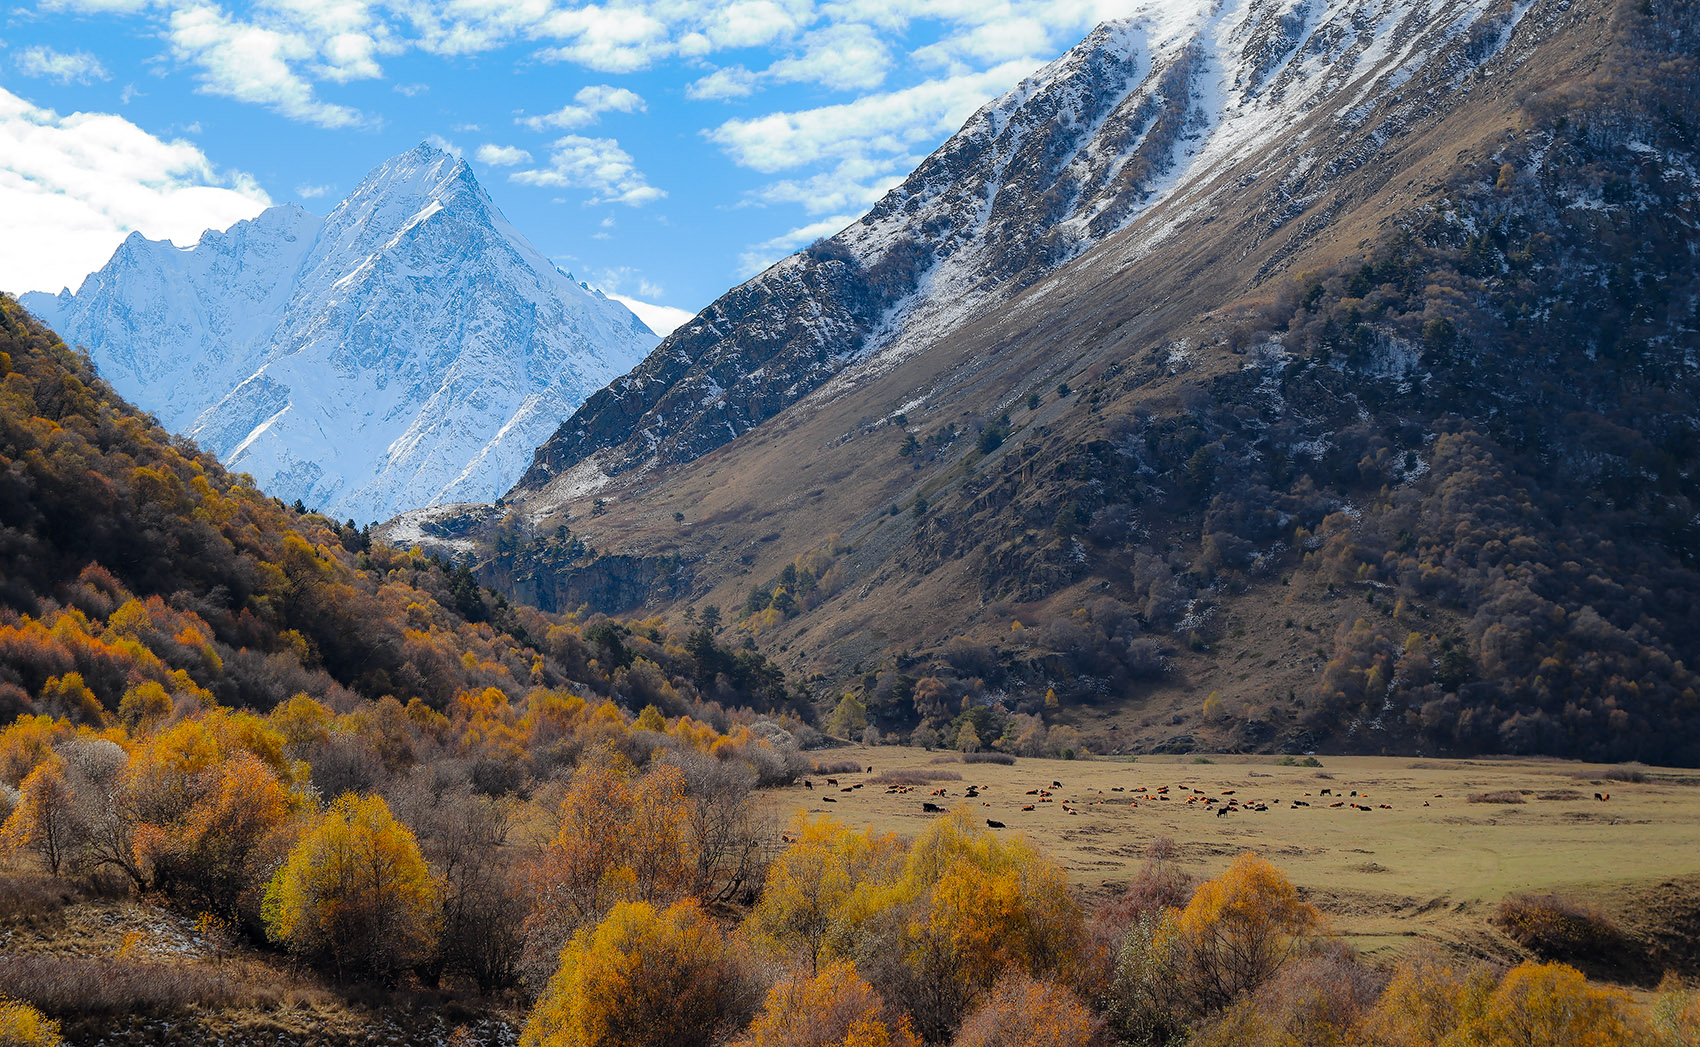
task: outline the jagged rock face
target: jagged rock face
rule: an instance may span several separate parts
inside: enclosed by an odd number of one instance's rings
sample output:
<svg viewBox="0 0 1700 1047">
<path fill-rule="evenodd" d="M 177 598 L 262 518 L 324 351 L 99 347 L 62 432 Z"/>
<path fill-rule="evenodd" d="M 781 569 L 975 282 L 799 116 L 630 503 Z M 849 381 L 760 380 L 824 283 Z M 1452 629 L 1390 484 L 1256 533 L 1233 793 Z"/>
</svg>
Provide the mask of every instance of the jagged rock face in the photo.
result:
<svg viewBox="0 0 1700 1047">
<path fill-rule="evenodd" d="M 77 293 L 26 296 L 24 303 L 73 343 L 84 345 L 117 391 L 257 480 L 268 493 L 363 522 L 445 502 L 494 500 L 520 476 L 534 448 L 591 393 L 638 362 L 657 339 L 623 306 L 585 288 L 551 265 L 501 215 L 463 161 L 425 145 L 380 165 L 323 220 L 293 206 L 277 207 L 183 249 L 133 235 Z"/>
<path fill-rule="evenodd" d="M 1443 105 L 1465 76 L 1502 49 L 1526 5 L 1468 0 L 1419 5 L 1411 0 L 1254 0 L 1229 6 L 1193 2 L 1159 5 L 1099 28 L 1077 47 L 981 111 L 857 223 L 770 268 L 724 296 L 663 342 L 638 369 L 592 397 L 540 450 L 514 494 L 540 489 L 571 471 L 563 485 L 578 493 L 634 466 L 691 462 L 817 391 L 829 396 L 920 351 L 1165 204 L 1232 211 L 1251 245 L 1298 216 L 1337 179 L 1364 163 L 1410 122 Z M 1135 239 L 1147 249 L 1179 223 L 1169 220 Z M 1230 171 L 1244 181 L 1245 193 L 1219 182 Z"/>
</svg>

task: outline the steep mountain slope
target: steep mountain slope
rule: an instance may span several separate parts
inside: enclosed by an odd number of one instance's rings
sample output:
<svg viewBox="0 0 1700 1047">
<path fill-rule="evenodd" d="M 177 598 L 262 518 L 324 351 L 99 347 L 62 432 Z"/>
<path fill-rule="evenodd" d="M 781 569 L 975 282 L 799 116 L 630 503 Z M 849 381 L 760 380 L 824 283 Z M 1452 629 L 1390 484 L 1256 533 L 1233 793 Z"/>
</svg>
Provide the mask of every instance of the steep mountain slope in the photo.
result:
<svg viewBox="0 0 1700 1047">
<path fill-rule="evenodd" d="M 1143 4 L 1131 17 L 1101 26 L 1074 49 L 983 109 L 862 219 L 727 294 L 675 333 L 632 373 L 591 398 L 542 449 L 520 486 L 530 490 L 577 466 L 573 489 L 637 465 L 687 462 L 739 435 L 847 370 L 841 382 L 860 381 L 927 346 L 1159 206 L 1196 200 L 1231 168 L 1261 200 L 1256 227 L 1244 231 L 1254 244 L 1306 210 L 1318 187 L 1355 167 L 1437 107 L 1501 49 L 1527 6 L 1456 0 L 1430 7 L 1397 0 L 1248 0 L 1228 6 L 1193 1 Z M 1141 243 L 1164 230 L 1147 221 Z"/>
<path fill-rule="evenodd" d="M 558 434 L 503 512 L 460 510 L 402 521 L 413 534 L 482 548 L 483 576 L 542 606 L 709 605 L 794 671 L 815 676 L 824 702 L 852 693 L 841 722 L 951 734 L 969 717 L 977 735 L 1022 748 L 1059 732 L 1108 752 L 1221 745 L 1414 752 L 1515 751 L 1700 763 L 1700 572 L 1700 376 L 1700 162 L 1691 114 L 1700 95 L 1694 6 L 1602 0 L 1424 6 L 1345 0 L 1326 5 L 1238 4 L 1179 20 L 1170 52 L 1192 55 L 1173 167 L 1101 238 L 1019 291 L 1018 273 L 954 325 L 913 323 L 833 373 L 765 423 L 688 463 L 661 436 L 655 468 L 619 468 L 645 435 L 552 463 L 574 429 Z M 734 360 L 746 344 L 731 332 L 700 359 Z M 633 383 L 688 344 L 675 335 L 632 378 Z M 773 272 L 840 271 L 806 254 Z M 1000 229 L 1046 228 L 1037 203 Z M 771 272 L 710 308 L 710 318 L 773 278 Z M 581 423 L 630 385 L 588 400 Z M 832 302 L 809 299 L 794 312 L 830 314 Z M 1163 63 L 1123 67 L 1144 84 Z"/>
<path fill-rule="evenodd" d="M 186 249 L 134 235 L 75 293 L 24 296 L 25 305 L 83 347 L 118 391 L 255 479 L 270 493 L 365 522 L 441 501 L 493 499 L 514 482 L 534 448 L 590 393 L 633 366 L 656 339 L 625 307 L 575 283 L 541 256 L 500 214 L 464 162 L 427 145 L 382 163 L 322 221 L 295 206 L 277 207 Z"/>
</svg>

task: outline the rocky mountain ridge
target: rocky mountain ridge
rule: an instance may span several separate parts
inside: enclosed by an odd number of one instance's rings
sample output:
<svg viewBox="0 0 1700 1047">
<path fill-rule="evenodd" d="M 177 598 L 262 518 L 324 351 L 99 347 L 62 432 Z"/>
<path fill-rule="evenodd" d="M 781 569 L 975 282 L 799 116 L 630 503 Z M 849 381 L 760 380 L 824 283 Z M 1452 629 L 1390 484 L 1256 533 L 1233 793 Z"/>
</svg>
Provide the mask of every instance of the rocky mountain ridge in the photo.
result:
<svg viewBox="0 0 1700 1047">
<path fill-rule="evenodd" d="M 1433 5 L 1397 0 L 1251 0 L 1227 5 L 1144 3 L 1128 17 L 1102 25 L 1076 47 L 980 111 L 861 219 L 729 292 L 676 332 L 630 374 L 594 396 L 544 445 L 514 493 L 539 490 L 559 477 L 562 493 L 592 491 L 614 473 L 692 461 L 812 394 L 831 397 L 929 347 L 961 325 L 997 307 L 1138 220 L 1142 227 L 1123 252 L 1148 252 L 1186 220 L 1255 201 L 1243 251 L 1301 217 L 1314 229 L 1330 218 L 1317 204 L 1333 184 L 1436 111 L 1504 48 L 1529 4 L 1462 0 Z M 1231 173 L 1237 184 L 1225 195 L 1217 181 Z"/>
</svg>

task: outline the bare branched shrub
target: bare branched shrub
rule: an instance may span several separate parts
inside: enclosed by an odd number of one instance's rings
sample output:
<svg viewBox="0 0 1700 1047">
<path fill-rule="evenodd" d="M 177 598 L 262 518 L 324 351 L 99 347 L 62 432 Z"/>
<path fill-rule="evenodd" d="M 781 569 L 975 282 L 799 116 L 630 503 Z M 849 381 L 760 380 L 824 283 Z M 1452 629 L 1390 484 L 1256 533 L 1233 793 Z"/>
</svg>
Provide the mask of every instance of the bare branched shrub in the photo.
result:
<svg viewBox="0 0 1700 1047">
<path fill-rule="evenodd" d="M 1013 765 L 1017 759 L 1014 755 L 1007 753 L 987 751 L 962 754 L 962 762 L 966 764 L 982 764 Z"/>
</svg>

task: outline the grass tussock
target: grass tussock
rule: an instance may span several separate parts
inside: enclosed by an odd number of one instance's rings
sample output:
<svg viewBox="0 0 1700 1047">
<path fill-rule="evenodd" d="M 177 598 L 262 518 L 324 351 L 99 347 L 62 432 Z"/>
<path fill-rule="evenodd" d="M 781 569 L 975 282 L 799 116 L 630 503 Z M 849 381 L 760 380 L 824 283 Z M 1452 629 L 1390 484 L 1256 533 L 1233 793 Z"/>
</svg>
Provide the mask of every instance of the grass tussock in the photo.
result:
<svg viewBox="0 0 1700 1047">
<path fill-rule="evenodd" d="M 898 771 L 883 772 L 868 780 L 868 784 L 877 785 L 906 785 L 911 786 L 927 784 L 938 781 L 961 781 L 961 774 L 955 771 L 923 769 L 910 769 Z"/>
<path fill-rule="evenodd" d="M 854 761 L 844 760 L 836 760 L 834 761 L 815 761 L 813 768 L 813 773 L 821 775 L 835 775 L 861 773 L 865 770 L 864 765 Z"/>
<path fill-rule="evenodd" d="M 1468 802 L 1484 804 L 1523 804 L 1527 802 L 1522 793 L 1516 790 L 1498 790 L 1491 792 L 1475 793 L 1468 795 Z"/>
</svg>

